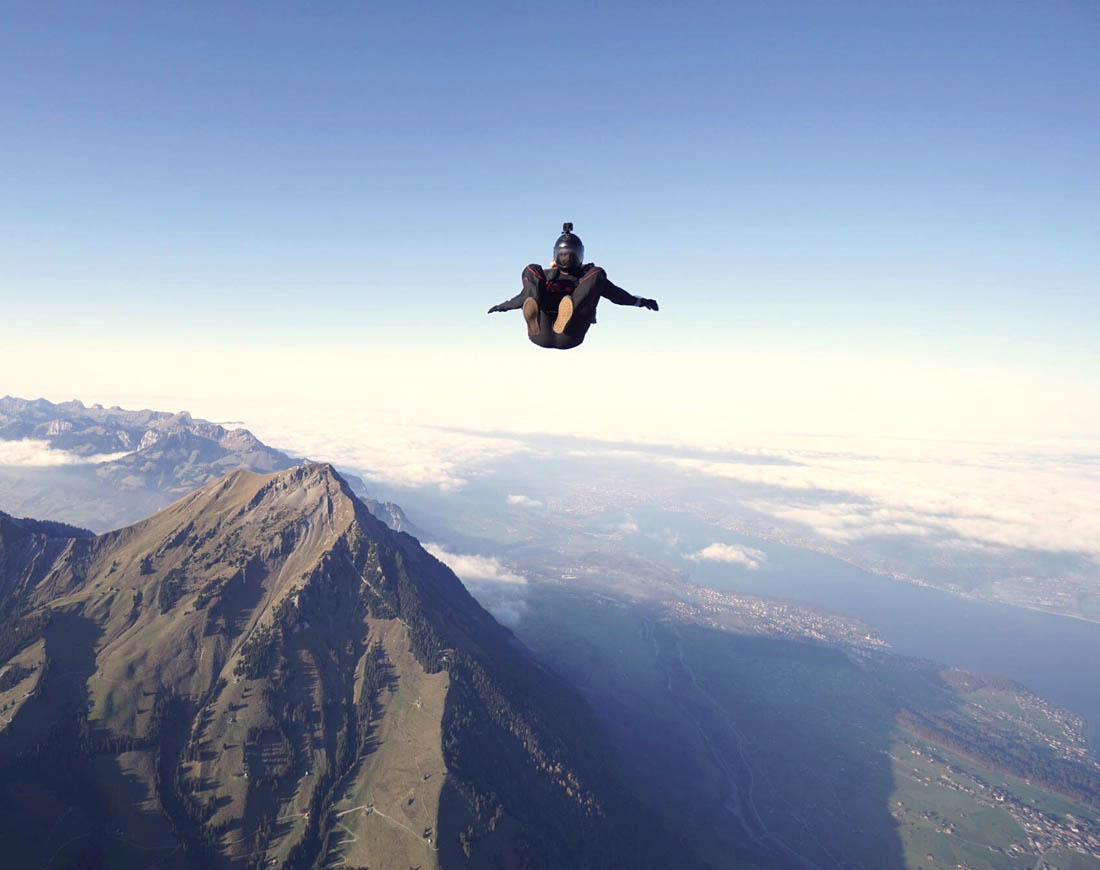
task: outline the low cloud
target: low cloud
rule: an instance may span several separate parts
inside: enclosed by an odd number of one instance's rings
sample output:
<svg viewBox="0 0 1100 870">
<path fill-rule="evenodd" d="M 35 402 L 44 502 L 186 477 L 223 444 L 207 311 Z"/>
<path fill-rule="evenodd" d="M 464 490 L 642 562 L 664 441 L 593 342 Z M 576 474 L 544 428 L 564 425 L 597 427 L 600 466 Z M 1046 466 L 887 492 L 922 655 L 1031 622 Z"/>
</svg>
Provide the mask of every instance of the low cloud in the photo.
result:
<svg viewBox="0 0 1100 870">
<path fill-rule="evenodd" d="M 480 602 L 493 616 L 498 622 L 511 628 L 517 627 L 524 615 L 528 612 L 529 608 L 525 601 L 517 599 L 512 601 Z"/>
<path fill-rule="evenodd" d="M 888 536 L 903 536 L 925 538 L 935 535 L 938 539 L 950 533 L 958 518 L 919 516 L 915 513 L 862 503 L 843 502 L 819 504 L 805 503 L 778 503 L 762 501 L 752 501 L 747 505 L 761 513 L 768 514 L 779 520 L 784 520 L 810 527 L 819 535 L 835 542 L 846 543 L 869 537 Z"/>
<path fill-rule="evenodd" d="M 529 508 L 534 508 L 541 507 L 543 503 L 540 501 L 521 494 L 509 494 L 507 497 L 507 504 Z"/>
<path fill-rule="evenodd" d="M 526 599 L 526 578 L 510 570 L 494 557 L 472 554 L 456 554 L 435 543 L 424 543 L 424 547 L 429 553 L 449 567 L 459 578 L 474 597 L 501 623 L 514 628 L 529 609 Z"/>
<path fill-rule="evenodd" d="M 706 561 L 738 564 L 753 570 L 758 569 L 766 559 L 766 554 L 758 549 L 716 542 L 709 545 L 695 553 L 689 554 L 686 558 L 695 561 Z"/>
<path fill-rule="evenodd" d="M 639 530 L 639 526 L 633 519 L 628 519 L 618 525 L 618 530 L 626 534 L 636 534 Z"/>
<path fill-rule="evenodd" d="M 678 549 L 682 541 L 682 536 L 671 528 L 667 526 L 660 530 L 653 532 L 647 532 L 645 536 L 671 549 Z"/>
<path fill-rule="evenodd" d="M 434 543 L 424 543 L 424 548 L 436 558 L 448 566 L 462 581 L 488 581 L 500 583 L 525 584 L 527 579 L 505 568 L 499 560 L 493 557 L 478 555 L 455 554 Z"/>
<path fill-rule="evenodd" d="M 354 471 L 368 481 L 406 488 L 436 487 L 444 491 L 460 490 L 492 462 L 506 456 L 529 451 L 527 445 L 515 438 L 495 437 L 417 425 L 391 415 L 379 414 L 363 420 L 345 412 L 318 412 L 302 417 L 280 413 L 265 412 L 248 415 L 248 428 L 265 443 L 317 461 L 325 461 Z"/>
<path fill-rule="evenodd" d="M 809 530 L 832 543 L 854 545 L 862 540 L 890 536 L 943 541 L 954 539 L 974 546 L 1032 550 L 1053 553 L 1079 553 L 1100 561 L 1100 443 L 1083 441 L 1012 444 L 894 441 L 825 443 L 824 439 L 782 451 L 792 462 L 786 465 L 754 465 L 682 457 L 660 460 L 678 468 L 736 484 L 744 507 L 771 518 L 785 528 Z"/>
<path fill-rule="evenodd" d="M 26 467 L 50 467 L 97 464 L 116 460 L 129 454 L 125 452 L 84 456 L 62 450 L 52 449 L 47 441 L 32 439 L 23 439 L 12 441 L 0 441 L 0 465 Z"/>
</svg>

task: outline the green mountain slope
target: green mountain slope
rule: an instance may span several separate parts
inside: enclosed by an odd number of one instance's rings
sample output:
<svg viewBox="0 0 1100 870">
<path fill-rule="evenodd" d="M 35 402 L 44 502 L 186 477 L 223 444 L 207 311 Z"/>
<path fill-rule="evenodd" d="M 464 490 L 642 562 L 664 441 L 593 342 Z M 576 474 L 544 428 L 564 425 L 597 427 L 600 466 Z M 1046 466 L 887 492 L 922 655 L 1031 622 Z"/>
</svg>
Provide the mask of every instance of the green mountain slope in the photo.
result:
<svg viewBox="0 0 1100 870">
<path fill-rule="evenodd" d="M 690 866 L 619 782 L 592 713 L 566 684 L 540 666 L 413 537 L 393 532 L 372 516 L 329 465 L 308 465 L 266 475 L 238 470 L 130 527 L 96 537 L 67 537 L 0 515 L 0 837 L 16 866 L 218 866 L 521 867 Z"/>
</svg>

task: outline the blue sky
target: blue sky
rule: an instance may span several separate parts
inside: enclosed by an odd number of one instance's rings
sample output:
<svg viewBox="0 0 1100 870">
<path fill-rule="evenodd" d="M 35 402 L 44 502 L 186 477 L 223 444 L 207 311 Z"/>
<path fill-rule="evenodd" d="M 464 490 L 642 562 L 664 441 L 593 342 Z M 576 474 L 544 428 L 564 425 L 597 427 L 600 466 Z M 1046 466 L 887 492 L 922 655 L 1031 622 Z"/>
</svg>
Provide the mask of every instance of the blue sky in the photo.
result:
<svg viewBox="0 0 1100 870">
<path fill-rule="evenodd" d="M 741 349 L 763 354 L 860 355 L 867 365 L 884 356 L 1029 368 L 1048 381 L 1100 371 L 1093 346 L 1100 321 L 1100 148 L 1100 8 L 1091 2 L 971 3 L 402 4 L 398 3 L 12 3 L 0 16 L 0 288 L 10 347 L 26 355 L 48 344 L 122 352 L 104 392 L 124 392 L 136 355 L 229 343 L 262 351 L 273 343 L 334 355 L 369 344 L 405 352 L 499 350 L 510 360 L 533 358 L 517 315 L 484 316 L 485 308 L 515 292 L 523 264 L 546 259 L 561 221 L 573 220 L 592 257 L 623 287 L 661 301 L 660 314 L 608 307 L 581 354 L 597 342 L 627 368 L 644 355 Z M 41 387 L 66 394 L 64 378 Z"/>
</svg>

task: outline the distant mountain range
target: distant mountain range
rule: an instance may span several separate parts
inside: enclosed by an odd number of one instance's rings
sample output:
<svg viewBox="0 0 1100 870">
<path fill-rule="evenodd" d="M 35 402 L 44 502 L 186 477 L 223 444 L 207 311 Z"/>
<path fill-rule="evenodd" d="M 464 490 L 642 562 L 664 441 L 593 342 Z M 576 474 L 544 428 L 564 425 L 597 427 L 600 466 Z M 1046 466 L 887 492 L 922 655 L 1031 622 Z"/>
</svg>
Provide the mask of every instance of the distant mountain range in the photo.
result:
<svg viewBox="0 0 1100 870">
<path fill-rule="evenodd" d="M 49 449 L 88 459 L 111 457 L 106 461 L 33 467 L 0 465 L 0 509 L 15 515 L 49 517 L 102 532 L 135 521 L 200 486 L 238 468 L 264 473 L 287 469 L 304 462 L 264 444 L 245 428 L 227 429 L 221 425 L 193 417 L 187 412 L 171 413 L 86 405 L 76 400 L 55 404 L 43 399 L 29 400 L 7 396 L 0 398 L 0 441 L 32 441 L 45 443 Z M 399 506 L 370 498 L 363 480 L 348 474 L 343 475 L 376 516 L 395 529 L 412 533 L 414 529 Z"/>
<path fill-rule="evenodd" d="M 6 862 L 22 867 L 449 867 L 564 868 L 694 866 L 620 782 L 593 714 L 572 688 L 542 666 L 470 596 L 457 578 L 408 535 L 393 532 L 369 513 L 331 466 L 312 464 L 268 474 L 234 471 L 134 525 L 102 535 L 0 515 L 0 832 Z"/>
</svg>

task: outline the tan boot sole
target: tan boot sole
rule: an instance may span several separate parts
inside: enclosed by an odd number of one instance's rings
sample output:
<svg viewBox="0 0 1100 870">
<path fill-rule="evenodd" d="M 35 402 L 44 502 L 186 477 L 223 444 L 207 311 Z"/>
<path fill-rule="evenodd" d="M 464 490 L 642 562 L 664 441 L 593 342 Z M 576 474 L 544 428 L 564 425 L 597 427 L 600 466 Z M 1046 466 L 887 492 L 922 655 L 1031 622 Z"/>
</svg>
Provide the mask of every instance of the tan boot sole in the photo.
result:
<svg viewBox="0 0 1100 870">
<path fill-rule="evenodd" d="M 528 334 L 530 338 L 538 337 L 540 330 L 540 314 L 536 300 L 532 298 L 524 300 L 522 308 L 522 312 L 527 324 Z"/>
<path fill-rule="evenodd" d="M 552 328 L 555 334 L 562 334 L 573 314 L 573 304 L 570 296 L 564 296 L 559 305 L 558 314 Z"/>
</svg>

